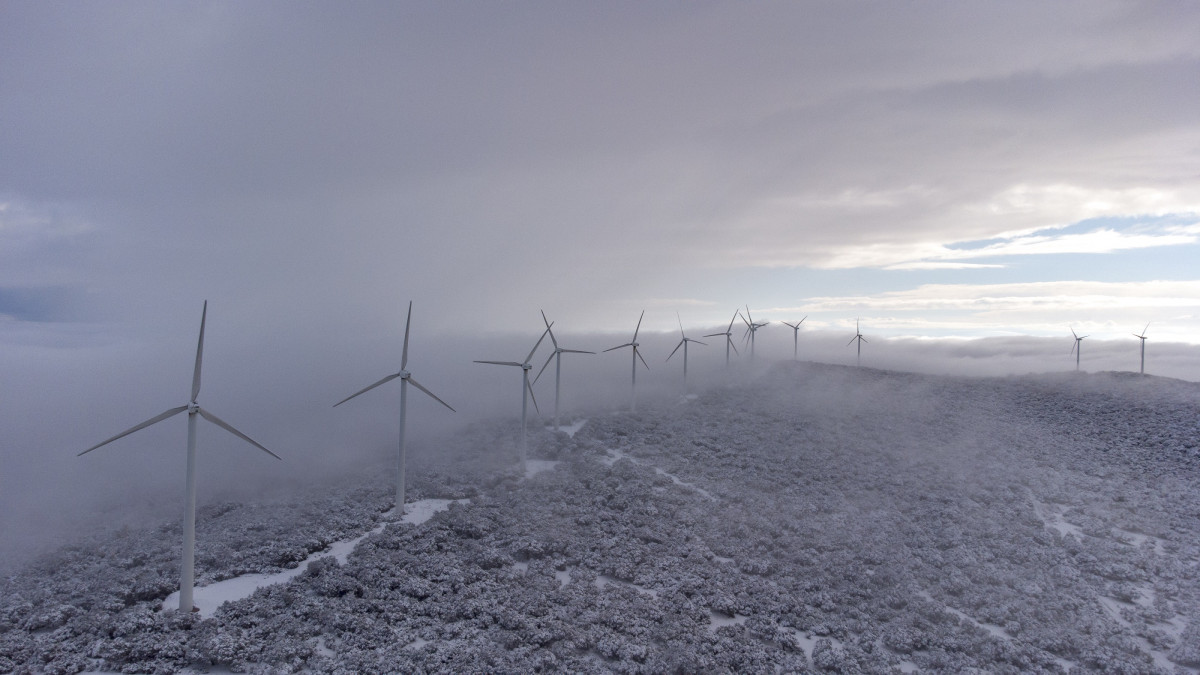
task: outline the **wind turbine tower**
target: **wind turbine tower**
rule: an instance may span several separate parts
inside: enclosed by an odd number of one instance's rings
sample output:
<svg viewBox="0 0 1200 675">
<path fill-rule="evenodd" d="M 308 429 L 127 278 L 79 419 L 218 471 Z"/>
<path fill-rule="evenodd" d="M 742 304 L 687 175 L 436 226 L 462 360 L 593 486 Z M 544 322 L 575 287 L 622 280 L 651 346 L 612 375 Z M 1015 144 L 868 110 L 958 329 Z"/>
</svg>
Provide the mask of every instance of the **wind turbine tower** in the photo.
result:
<svg viewBox="0 0 1200 675">
<path fill-rule="evenodd" d="M 400 371 L 384 378 L 353 394 L 334 405 L 336 407 L 362 394 L 397 378 L 401 379 L 401 391 L 399 421 L 399 439 L 397 461 L 394 515 L 398 518 L 404 514 L 406 473 L 406 418 L 408 385 L 412 385 L 452 411 L 455 411 L 451 406 L 413 379 L 410 372 L 406 370 L 407 365 L 411 320 L 412 302 L 410 301 L 408 310 Z"/>
<path fill-rule="evenodd" d="M 551 329 L 551 324 L 546 317 L 544 311 L 542 312 L 543 319 L 546 326 L 546 330 L 550 337 L 554 346 L 554 350 L 534 379 L 535 384 L 552 359 L 556 362 L 555 388 L 554 425 L 557 430 L 560 426 L 559 419 L 560 387 L 561 381 L 561 354 L 566 353 L 594 354 L 595 352 L 562 348 L 558 343 Z"/>
<path fill-rule="evenodd" d="M 1146 334 L 1149 324 L 1148 323 L 1141 334 L 1134 334 L 1141 342 L 1141 363 L 1140 374 L 1144 376 L 1145 352 L 1145 342 L 1147 338 Z"/>
<path fill-rule="evenodd" d="M 787 326 L 793 329 L 794 333 L 794 352 L 793 359 L 797 361 L 798 349 L 798 332 L 802 323 L 806 320 L 807 315 L 798 322 L 794 324 L 787 322 L 782 322 Z"/>
<path fill-rule="evenodd" d="M 523 372 L 522 399 L 522 416 L 520 442 L 520 456 L 523 472 L 526 468 L 526 461 L 528 452 L 527 431 L 527 409 L 529 400 L 533 399 L 534 407 L 538 409 L 529 377 L 529 373 L 532 368 L 531 361 L 534 354 L 544 339 L 550 332 L 551 322 L 543 333 L 523 362 L 484 361 L 478 359 L 476 363 L 521 367 Z"/>
<path fill-rule="evenodd" d="M 859 320 L 856 319 L 856 336 L 850 340 L 847 344 L 848 347 L 850 343 L 858 342 L 857 348 L 856 367 L 861 366 L 861 345 L 867 341 L 861 333 L 859 326 Z"/>
<path fill-rule="evenodd" d="M 631 412 L 636 412 L 636 381 L 637 363 L 640 358 L 644 367 L 648 370 L 649 368 L 639 350 L 639 344 L 637 341 L 637 337 L 644 314 L 644 309 L 640 316 L 634 335 L 630 342 L 603 351 L 607 352 L 612 351 L 626 347 L 632 347 L 632 368 L 631 391 Z"/>
<path fill-rule="evenodd" d="M 704 335 L 704 337 L 711 337 L 724 336 L 726 339 L 726 369 L 728 369 L 730 361 L 729 354 L 731 347 L 736 354 L 737 352 L 736 347 L 733 343 L 732 336 L 732 327 L 737 318 L 740 317 L 740 310 L 736 310 L 726 331 L 722 333 L 719 333 Z"/>
<path fill-rule="evenodd" d="M 685 395 L 688 391 L 687 374 L 688 350 L 688 343 L 691 342 L 707 346 L 706 343 L 693 339 L 687 337 L 682 326 L 681 319 L 677 312 L 677 318 L 680 326 L 682 339 L 671 353 L 666 360 L 667 362 L 678 351 L 680 347 L 683 347 L 684 379 L 684 383 Z"/>
<path fill-rule="evenodd" d="M 1080 364 L 1081 344 L 1082 340 L 1089 336 L 1077 336 L 1072 327 L 1071 331 L 1075 341 L 1071 351 L 1076 357 L 1076 367 L 1077 373 L 1080 369 Z"/>
<path fill-rule="evenodd" d="M 201 370 L 207 304 L 205 300 L 202 312 L 202 318 L 195 362 L 190 400 L 188 404 L 168 410 L 79 453 L 80 456 L 149 426 L 186 411 L 188 415 L 188 425 L 186 483 L 186 502 L 183 526 L 183 549 L 182 554 L 179 611 L 184 612 L 193 612 L 193 601 L 196 494 L 195 473 L 195 459 L 197 442 L 197 417 L 202 417 L 265 452 L 278 460 L 280 457 L 206 410 L 202 409 L 197 402 L 201 381 Z"/>
</svg>

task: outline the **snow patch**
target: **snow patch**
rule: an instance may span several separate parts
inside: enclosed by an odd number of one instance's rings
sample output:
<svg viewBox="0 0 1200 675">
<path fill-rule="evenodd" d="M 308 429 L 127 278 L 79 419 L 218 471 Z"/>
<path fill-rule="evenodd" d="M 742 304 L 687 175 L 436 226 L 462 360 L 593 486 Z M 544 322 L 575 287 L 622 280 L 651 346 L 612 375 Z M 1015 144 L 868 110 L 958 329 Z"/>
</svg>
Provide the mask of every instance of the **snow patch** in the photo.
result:
<svg viewBox="0 0 1200 675">
<path fill-rule="evenodd" d="M 259 588 L 286 582 L 302 574 L 310 563 L 325 557 L 334 556 L 340 564 L 345 564 L 350 554 L 361 541 L 371 534 L 381 532 L 388 523 L 384 522 L 370 531 L 353 539 L 336 542 L 324 550 L 311 554 L 295 567 L 275 574 L 248 574 L 193 588 L 193 605 L 202 619 L 210 618 L 218 607 L 227 602 L 240 600 L 250 596 Z M 447 509 L 451 503 L 469 503 L 469 499 L 425 499 L 408 503 L 400 522 L 418 525 L 427 521 L 436 513 Z M 180 593 L 176 590 L 162 602 L 163 610 L 178 608 Z M 394 509 L 385 515 L 394 514 Z"/>
<path fill-rule="evenodd" d="M 551 470 L 558 466 L 561 462 L 554 460 L 526 460 L 525 465 L 525 478 L 529 479 L 541 472 Z"/>
</svg>

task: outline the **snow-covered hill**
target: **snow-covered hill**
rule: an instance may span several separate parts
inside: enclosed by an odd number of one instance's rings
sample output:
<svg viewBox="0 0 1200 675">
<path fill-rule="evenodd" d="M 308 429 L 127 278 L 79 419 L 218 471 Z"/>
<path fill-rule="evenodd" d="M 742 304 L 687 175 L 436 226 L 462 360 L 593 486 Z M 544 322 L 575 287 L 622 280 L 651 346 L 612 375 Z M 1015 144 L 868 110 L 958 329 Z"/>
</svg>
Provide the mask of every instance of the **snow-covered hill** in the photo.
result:
<svg viewBox="0 0 1200 675">
<path fill-rule="evenodd" d="M 216 668 L 255 672 L 964 672 L 1199 672 L 1200 657 L 1200 385 L 1114 374 L 962 379 L 788 362 L 750 384 L 721 388 L 631 414 L 595 415 L 574 434 L 546 431 L 532 435 L 538 472 L 523 473 L 515 464 L 515 426 L 476 425 L 445 441 L 436 454 L 410 470 L 412 499 L 462 500 L 424 519 L 393 520 L 386 475 L 277 504 L 228 504 L 202 509 L 196 542 L 199 585 L 251 574 L 273 575 L 306 561 L 289 580 L 263 586 L 249 596 L 187 616 L 161 607 L 178 582 L 179 525 L 100 536 L 41 559 L 0 585 L 0 672 L 167 672 Z"/>
</svg>

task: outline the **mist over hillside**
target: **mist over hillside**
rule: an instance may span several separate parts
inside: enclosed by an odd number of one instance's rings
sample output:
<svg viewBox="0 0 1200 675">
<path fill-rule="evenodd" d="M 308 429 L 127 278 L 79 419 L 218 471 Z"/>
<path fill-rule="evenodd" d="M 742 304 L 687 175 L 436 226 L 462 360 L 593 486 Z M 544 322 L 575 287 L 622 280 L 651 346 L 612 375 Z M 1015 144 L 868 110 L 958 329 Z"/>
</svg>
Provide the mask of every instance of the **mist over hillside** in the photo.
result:
<svg viewBox="0 0 1200 675">
<path fill-rule="evenodd" d="M 689 398 L 670 385 L 646 392 L 635 414 L 573 403 L 588 419 L 573 435 L 538 428 L 531 437 L 538 473 L 526 476 L 516 464 L 518 427 L 511 418 L 478 420 L 416 445 L 409 471 L 411 500 L 463 500 L 420 524 L 391 520 L 387 455 L 371 470 L 267 500 L 209 500 L 198 522 L 197 577 L 201 587 L 249 573 L 275 573 L 304 562 L 299 576 L 190 617 L 160 607 L 178 583 L 179 526 L 175 518 L 75 542 L 4 578 L 0 591 L 0 671 L 35 672 L 198 670 L 214 665 L 250 672 L 676 671 L 989 672 L 1198 672 L 1200 658 L 1200 384 L 1112 372 L 971 378 L 819 364 L 762 362 L 760 371 L 708 386 Z M 331 551 L 370 532 L 341 559 Z"/>
<path fill-rule="evenodd" d="M 178 514 L 183 482 L 185 423 L 181 417 L 140 432 L 80 459 L 75 454 L 126 427 L 186 400 L 194 354 L 196 325 L 189 321 L 165 334 L 133 335 L 85 349 L 14 345 L 0 354 L 0 369 L 17 387 L 0 393 L 0 427 L 5 430 L 4 465 L 0 477 L 0 569 L 94 530 L 147 525 Z M 396 442 L 399 387 L 393 382 L 334 410 L 333 403 L 399 368 L 403 315 L 364 331 L 337 330 L 323 324 L 307 331 L 295 324 L 242 334 L 218 305 L 208 321 L 202 404 L 285 458 L 278 463 L 209 424 L 200 425 L 198 468 L 199 501 L 288 499 L 334 477 L 348 478 L 391 456 Z M 520 415 L 520 373 L 514 369 L 473 363 L 475 359 L 522 360 L 538 339 L 540 315 L 528 333 L 437 334 L 425 330 L 420 306 L 414 316 L 409 367 L 415 377 L 459 411 L 453 414 L 421 394 L 410 397 L 409 440 L 414 452 L 474 422 L 506 423 Z M 955 340 L 879 339 L 866 324 L 862 365 L 899 371 L 988 376 L 1074 370 L 1070 336 L 1058 340 L 1025 337 Z M 563 346 L 602 353 L 563 355 L 562 405 L 568 411 L 611 411 L 629 407 L 630 357 L 627 349 L 603 354 L 603 350 L 629 341 L 637 314 L 630 314 L 629 331 L 599 334 L 555 330 Z M 694 392 L 754 377 L 778 361 L 793 358 L 793 331 L 775 321 L 759 331 L 753 360 L 737 323 L 731 370 L 726 370 L 722 338 L 703 335 L 726 330 L 726 325 L 687 329 L 687 334 L 708 344 L 690 346 L 689 376 Z M 681 352 L 666 361 L 680 334 L 642 329 L 639 339 L 650 370 L 638 372 L 639 395 L 645 400 L 668 400 L 683 391 Z M 1200 381 L 1200 352 L 1196 346 L 1152 341 L 1147 346 L 1147 373 Z M 800 360 L 852 365 L 856 354 L 843 333 L 801 329 L 797 350 Z M 1129 340 L 1084 340 L 1083 371 L 1138 369 L 1138 342 Z M 554 369 L 552 364 L 534 387 L 543 421 L 553 413 Z M 548 340 L 533 358 L 539 370 L 549 355 Z"/>
</svg>

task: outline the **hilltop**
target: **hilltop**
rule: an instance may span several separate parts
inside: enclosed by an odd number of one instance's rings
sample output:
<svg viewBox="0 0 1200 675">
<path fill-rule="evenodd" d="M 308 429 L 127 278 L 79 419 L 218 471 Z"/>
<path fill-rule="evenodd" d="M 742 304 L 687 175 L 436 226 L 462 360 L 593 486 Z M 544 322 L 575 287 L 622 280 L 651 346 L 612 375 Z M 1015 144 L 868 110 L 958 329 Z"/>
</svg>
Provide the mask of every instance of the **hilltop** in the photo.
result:
<svg viewBox="0 0 1200 675">
<path fill-rule="evenodd" d="M 964 672 L 1199 672 L 1200 650 L 1200 384 L 1112 373 L 980 378 L 932 376 L 804 363 L 781 363 L 752 382 L 710 390 L 631 414 L 594 414 L 573 434 L 546 430 L 532 434 L 536 473 L 516 468 L 515 425 L 477 424 L 447 439 L 410 469 L 411 499 L 457 500 L 422 521 L 393 519 L 386 474 L 281 503 L 210 505 L 200 511 L 197 541 L 197 584 L 296 568 L 292 580 L 262 587 L 248 597 L 188 616 L 161 607 L 178 583 L 179 524 L 100 535 L 44 557 L 0 583 L 0 672 L 164 672 L 226 668 L 239 672 Z"/>
</svg>

